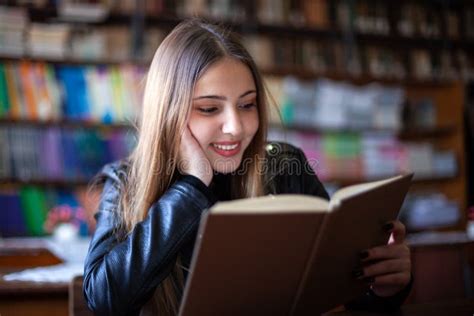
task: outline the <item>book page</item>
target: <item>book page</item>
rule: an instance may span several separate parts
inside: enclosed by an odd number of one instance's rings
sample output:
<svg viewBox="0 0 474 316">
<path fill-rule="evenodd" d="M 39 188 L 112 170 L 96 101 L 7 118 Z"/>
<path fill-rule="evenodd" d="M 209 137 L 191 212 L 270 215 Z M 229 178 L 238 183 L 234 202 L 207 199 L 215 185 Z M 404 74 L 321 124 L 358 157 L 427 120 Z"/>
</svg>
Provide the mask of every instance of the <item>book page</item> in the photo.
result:
<svg viewBox="0 0 474 316">
<path fill-rule="evenodd" d="M 241 213 L 259 213 L 263 212 L 270 213 L 305 212 L 327 212 L 328 208 L 329 202 L 321 198 L 310 196 L 291 194 L 284 194 L 282 195 L 271 195 L 248 199 L 242 199 L 226 202 L 219 202 L 209 211 L 213 213 L 226 213 L 230 214 Z"/>
<path fill-rule="evenodd" d="M 353 196 L 372 189 L 397 180 L 403 177 L 403 175 L 400 175 L 386 179 L 380 180 L 364 183 L 348 186 L 337 191 L 333 195 L 331 199 L 331 208 L 339 204 L 340 200 Z"/>
<path fill-rule="evenodd" d="M 358 255 L 360 251 L 386 244 L 391 233 L 382 229 L 384 224 L 397 218 L 401 206 L 410 186 L 412 175 L 406 175 L 378 182 L 372 183 L 370 190 L 358 190 L 361 194 L 355 194 L 340 200 L 340 204 L 336 211 L 330 213 L 325 218 L 304 273 L 294 302 L 292 315 L 309 315 L 306 311 L 310 310 L 314 315 L 319 314 L 361 295 L 367 290 L 367 284 L 352 277 L 352 271 L 360 266 L 360 261 Z"/>
</svg>

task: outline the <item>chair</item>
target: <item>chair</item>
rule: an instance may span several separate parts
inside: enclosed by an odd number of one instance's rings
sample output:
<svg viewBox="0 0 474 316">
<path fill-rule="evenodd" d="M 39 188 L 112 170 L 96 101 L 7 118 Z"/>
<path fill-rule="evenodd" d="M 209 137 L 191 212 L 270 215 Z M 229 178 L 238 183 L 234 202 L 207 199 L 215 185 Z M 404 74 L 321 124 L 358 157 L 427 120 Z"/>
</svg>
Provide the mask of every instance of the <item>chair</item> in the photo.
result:
<svg viewBox="0 0 474 316">
<path fill-rule="evenodd" d="M 69 316 L 92 316 L 94 315 L 92 311 L 90 311 L 85 300 L 82 289 L 83 285 L 83 275 L 74 277 L 69 286 Z"/>
</svg>

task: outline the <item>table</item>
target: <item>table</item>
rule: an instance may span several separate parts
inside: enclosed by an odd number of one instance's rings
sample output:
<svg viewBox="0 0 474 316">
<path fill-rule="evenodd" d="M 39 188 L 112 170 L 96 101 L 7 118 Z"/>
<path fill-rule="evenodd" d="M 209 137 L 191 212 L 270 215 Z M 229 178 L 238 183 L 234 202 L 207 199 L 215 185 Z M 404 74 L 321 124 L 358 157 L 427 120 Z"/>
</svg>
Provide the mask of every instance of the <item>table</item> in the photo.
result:
<svg viewBox="0 0 474 316">
<path fill-rule="evenodd" d="M 472 316 L 474 313 L 474 300 L 469 300 L 463 299 L 461 300 L 455 300 L 449 301 L 418 304 L 410 304 L 402 306 L 401 310 L 386 315 L 392 316 L 449 316 L 453 315 L 460 316 Z M 326 316 L 371 316 L 380 315 L 380 313 L 376 313 L 360 311 L 342 311 L 344 312 L 329 313 L 323 314 Z"/>
<path fill-rule="evenodd" d="M 421 303 L 438 301 L 443 300 L 454 300 L 460 298 L 473 298 L 474 282 L 474 240 L 470 239 L 464 232 L 426 232 L 407 236 L 410 247 L 412 256 L 412 270 L 415 277 L 412 291 L 408 301 L 412 303 Z"/>
<path fill-rule="evenodd" d="M 69 256 L 67 252 L 76 251 L 74 260 L 82 260 L 88 241 L 84 240 L 75 243 L 71 243 L 66 247 L 61 247 L 48 239 L 28 238 L 18 238 L 20 239 L 0 240 L 0 316 L 45 315 L 57 316 L 69 314 L 69 289 L 70 281 L 52 282 L 12 281 L 4 281 L 3 276 L 16 272 L 24 271 L 25 269 L 48 266 L 53 267 L 66 263 Z M 62 248 L 67 249 L 62 252 Z"/>
<path fill-rule="evenodd" d="M 474 315 L 473 300 L 464 300 L 472 296 L 473 275 L 471 271 L 474 266 L 474 241 L 469 239 L 463 233 L 435 233 L 413 236 L 408 240 L 412 250 L 413 262 L 413 270 L 415 277 L 414 287 L 408 301 L 409 305 L 404 306 L 401 311 L 393 315 L 459 315 Z M 42 283 L 21 281 L 9 282 L 0 279 L 0 316 L 17 315 L 68 315 L 69 282 L 50 283 L 46 282 Z M 53 265 L 64 262 L 67 255 L 63 256 L 50 244 L 41 239 L 22 239 L 6 241 L 0 239 L 0 275 L 22 270 L 31 267 Z M 78 253 L 85 252 L 87 240 L 82 245 L 69 247 Z M 363 312 L 346 312 L 333 315 L 377 315 L 372 313 Z"/>
</svg>

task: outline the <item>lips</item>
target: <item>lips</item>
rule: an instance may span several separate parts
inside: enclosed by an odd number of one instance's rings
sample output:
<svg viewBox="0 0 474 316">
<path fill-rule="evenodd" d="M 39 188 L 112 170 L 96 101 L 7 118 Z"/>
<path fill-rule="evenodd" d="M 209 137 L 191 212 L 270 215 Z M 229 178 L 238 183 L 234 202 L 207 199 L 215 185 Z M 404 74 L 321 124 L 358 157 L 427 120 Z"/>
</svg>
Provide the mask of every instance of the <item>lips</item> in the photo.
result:
<svg viewBox="0 0 474 316">
<path fill-rule="evenodd" d="M 240 140 L 239 142 L 223 142 L 213 143 L 211 144 L 211 148 L 217 153 L 222 156 L 227 157 L 233 156 L 240 152 L 241 144 Z"/>
</svg>

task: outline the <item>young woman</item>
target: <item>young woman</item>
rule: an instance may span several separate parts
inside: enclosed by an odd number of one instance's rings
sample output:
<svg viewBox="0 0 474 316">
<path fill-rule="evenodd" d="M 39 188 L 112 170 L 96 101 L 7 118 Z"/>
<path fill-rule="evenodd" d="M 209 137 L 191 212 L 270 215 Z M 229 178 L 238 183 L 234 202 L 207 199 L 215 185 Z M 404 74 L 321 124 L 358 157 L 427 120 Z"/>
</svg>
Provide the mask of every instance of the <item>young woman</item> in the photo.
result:
<svg viewBox="0 0 474 316">
<path fill-rule="evenodd" d="M 305 156 L 299 149 L 283 144 L 266 144 L 267 114 L 267 102 L 261 76 L 248 53 L 233 35 L 215 26 L 196 20 L 189 20 L 178 25 L 165 39 L 158 49 L 151 64 L 147 78 L 137 145 L 128 160 L 105 166 L 100 175 L 103 191 L 98 211 L 96 215 L 97 227 L 89 248 L 84 274 L 84 293 L 90 308 L 100 315 L 121 315 L 148 314 L 173 315 L 177 313 L 192 253 L 201 214 L 217 201 L 258 196 L 266 194 L 297 193 L 328 197 L 324 188 L 312 170 L 305 168 L 285 168 L 281 162 L 286 159 L 296 161 L 302 166 L 307 165 Z M 355 277 L 372 284 L 370 292 L 359 300 L 346 305 L 353 308 L 379 309 L 399 306 L 410 289 L 410 253 L 404 242 L 404 226 L 396 220 L 386 228 L 393 232 L 393 243 L 361 252 L 362 269 L 355 272 Z"/>
</svg>

